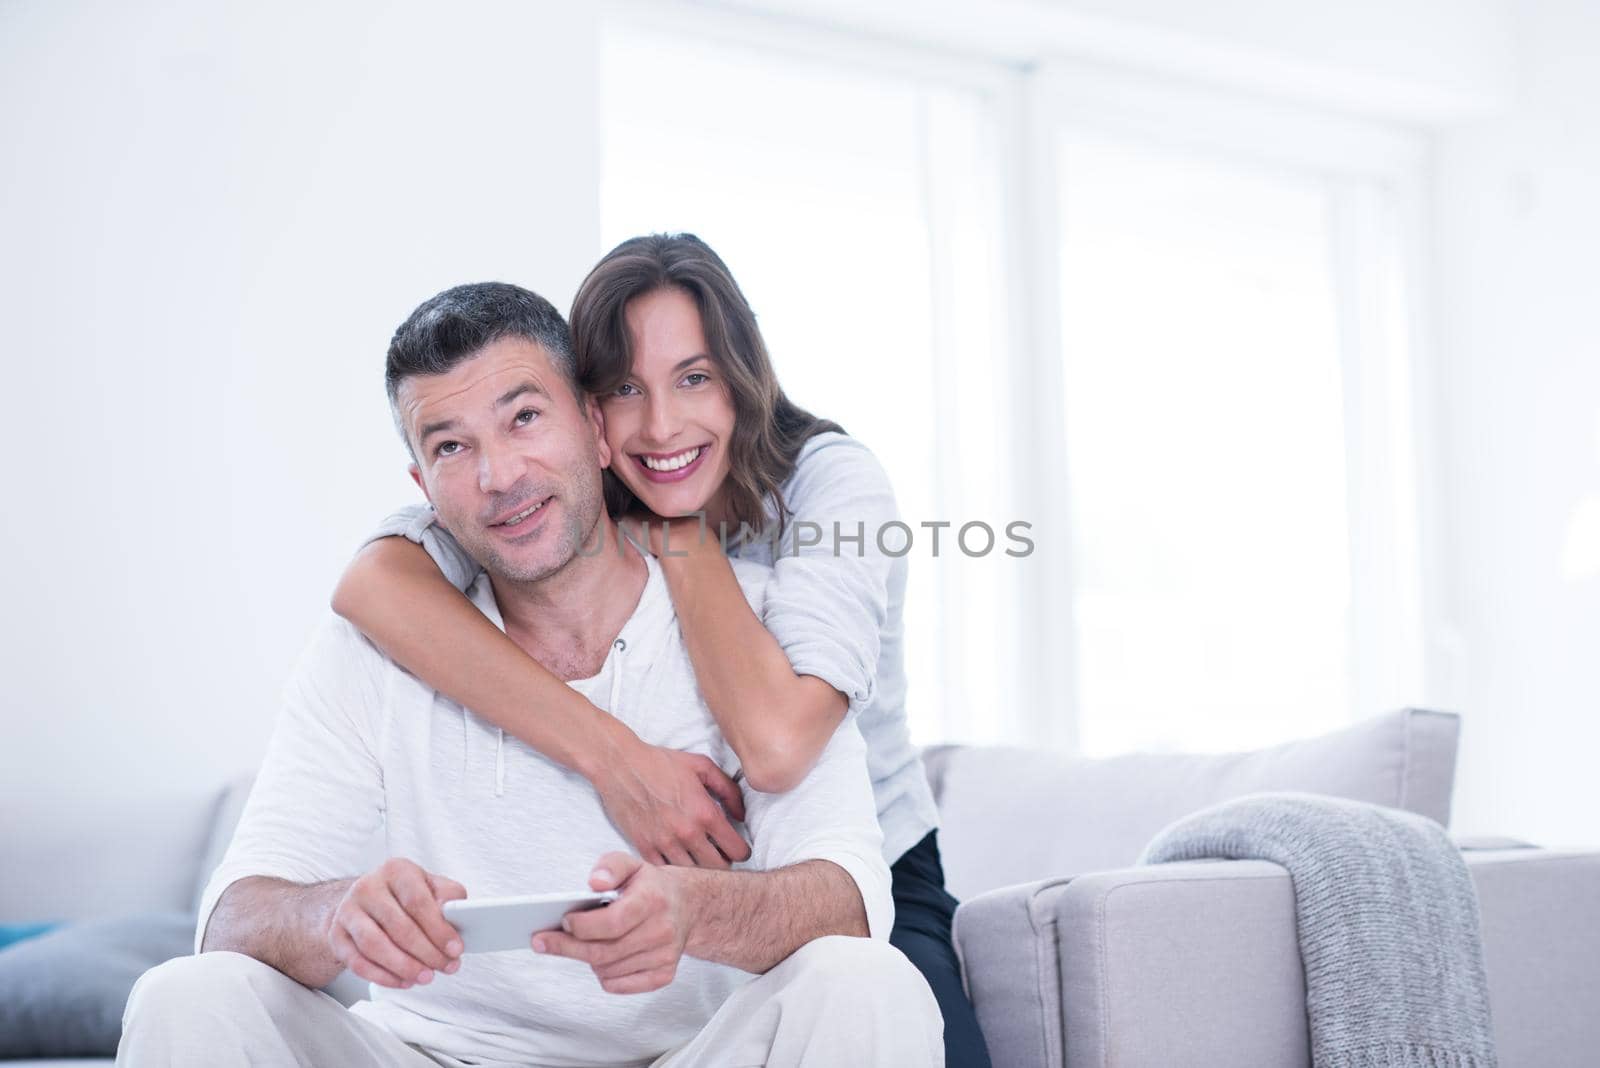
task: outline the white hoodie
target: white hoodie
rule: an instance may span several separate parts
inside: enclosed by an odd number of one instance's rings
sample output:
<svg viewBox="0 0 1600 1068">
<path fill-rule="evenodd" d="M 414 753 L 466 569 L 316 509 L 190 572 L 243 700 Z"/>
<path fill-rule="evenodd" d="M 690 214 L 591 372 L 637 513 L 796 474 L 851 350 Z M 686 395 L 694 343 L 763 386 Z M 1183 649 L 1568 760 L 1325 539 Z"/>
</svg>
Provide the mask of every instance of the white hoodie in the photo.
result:
<svg viewBox="0 0 1600 1068">
<path fill-rule="evenodd" d="M 357 875 L 370 868 L 373 835 L 383 832 L 383 855 L 409 858 L 426 869 L 460 881 L 474 897 L 585 890 L 594 861 L 608 851 L 634 852 L 609 821 L 591 784 L 440 695 L 389 660 L 349 624 L 334 617 L 321 628 L 287 688 L 286 707 L 232 843 L 201 900 L 196 949 L 222 890 L 240 878 L 259 874 L 306 884 Z M 373 999 L 353 1009 L 411 1043 L 455 1057 L 565 1066 L 644 1064 L 697 1034 L 730 993 L 752 977 L 737 969 L 685 957 L 672 985 L 647 995 L 610 995 L 582 963 L 527 952 L 466 955 L 459 972 L 404 991 L 373 987 Z M 848 721 L 803 784 L 782 796 L 744 790 L 753 858 L 739 867 L 766 870 L 817 858 L 836 862 L 852 876 L 863 897 L 872 937 L 886 940 L 894 913 L 862 737 Z M 569 684 L 652 744 L 705 754 L 731 773 L 737 761 L 701 699 L 659 566 L 650 559 L 644 593 L 596 676 Z M 735 570 L 759 615 L 769 571 L 749 564 Z M 488 579 L 481 574 L 469 592 L 474 602 L 503 630 Z"/>
</svg>

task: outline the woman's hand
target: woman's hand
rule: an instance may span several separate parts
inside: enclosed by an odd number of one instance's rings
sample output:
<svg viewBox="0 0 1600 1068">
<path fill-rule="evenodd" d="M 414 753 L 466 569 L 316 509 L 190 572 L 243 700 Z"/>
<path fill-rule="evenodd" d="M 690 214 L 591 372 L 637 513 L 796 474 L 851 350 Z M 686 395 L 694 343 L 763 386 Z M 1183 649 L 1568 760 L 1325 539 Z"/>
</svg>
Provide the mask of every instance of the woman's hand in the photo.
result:
<svg viewBox="0 0 1600 1068">
<path fill-rule="evenodd" d="M 634 738 L 593 780 L 608 816 L 646 862 L 724 869 L 750 857 L 750 849 L 729 821 L 744 819 L 743 798 L 739 786 L 706 756 L 654 746 Z"/>
</svg>

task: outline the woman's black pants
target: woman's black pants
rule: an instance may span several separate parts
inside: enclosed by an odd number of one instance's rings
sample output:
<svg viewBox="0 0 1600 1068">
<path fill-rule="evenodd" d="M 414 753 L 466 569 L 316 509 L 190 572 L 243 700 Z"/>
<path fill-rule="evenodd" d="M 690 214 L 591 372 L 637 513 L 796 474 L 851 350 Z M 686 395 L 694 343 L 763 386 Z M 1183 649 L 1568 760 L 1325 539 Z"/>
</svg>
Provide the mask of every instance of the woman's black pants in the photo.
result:
<svg viewBox="0 0 1600 1068">
<path fill-rule="evenodd" d="M 897 914 L 889 940 L 926 976 L 943 1015 L 947 1068 L 989 1068 L 990 1062 L 974 1010 L 964 990 L 959 963 L 952 942 L 952 924 L 957 902 L 946 890 L 935 830 L 929 834 L 891 866 L 892 890 Z"/>
</svg>

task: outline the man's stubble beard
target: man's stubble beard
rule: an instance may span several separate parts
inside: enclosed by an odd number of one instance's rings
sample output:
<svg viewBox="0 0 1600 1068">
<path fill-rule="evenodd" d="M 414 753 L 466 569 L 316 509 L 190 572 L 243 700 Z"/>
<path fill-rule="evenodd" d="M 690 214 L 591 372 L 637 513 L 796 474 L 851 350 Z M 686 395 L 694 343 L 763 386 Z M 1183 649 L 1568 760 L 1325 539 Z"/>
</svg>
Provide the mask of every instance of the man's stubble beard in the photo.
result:
<svg viewBox="0 0 1600 1068">
<path fill-rule="evenodd" d="M 558 494 L 555 504 L 562 512 L 558 523 L 541 533 L 540 540 L 552 539 L 542 563 L 530 566 L 506 558 L 486 531 L 474 526 L 472 544 L 445 523 L 445 527 L 491 577 L 509 582 L 526 583 L 541 582 L 562 571 L 592 543 L 603 508 L 600 472 L 596 470 L 594 479 L 577 480 L 568 494 Z"/>
</svg>

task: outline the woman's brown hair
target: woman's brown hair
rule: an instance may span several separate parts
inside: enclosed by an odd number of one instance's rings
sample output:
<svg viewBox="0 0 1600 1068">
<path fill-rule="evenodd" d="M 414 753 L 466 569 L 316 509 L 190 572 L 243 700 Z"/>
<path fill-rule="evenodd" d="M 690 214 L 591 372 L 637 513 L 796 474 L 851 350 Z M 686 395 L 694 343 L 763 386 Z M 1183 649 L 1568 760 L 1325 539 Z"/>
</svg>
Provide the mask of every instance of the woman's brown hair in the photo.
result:
<svg viewBox="0 0 1600 1068">
<path fill-rule="evenodd" d="M 602 258 L 585 279 L 574 300 L 570 317 L 579 386 L 598 397 L 618 389 L 632 373 L 632 341 L 624 318 L 630 300 L 664 288 L 680 288 L 696 302 L 711 358 L 723 376 L 735 415 L 729 449 L 726 503 L 733 522 L 762 532 L 767 520 L 763 502 L 769 494 L 776 503 L 780 530 L 790 517 L 780 486 L 792 474 L 800 450 L 809 437 L 826 432 L 844 432 L 836 423 L 815 417 L 790 401 L 782 392 L 752 310 L 722 259 L 698 237 L 687 233 L 640 236 L 623 242 Z M 633 493 L 608 469 L 604 480 L 607 508 L 614 517 L 625 514 L 636 503 Z"/>
</svg>

